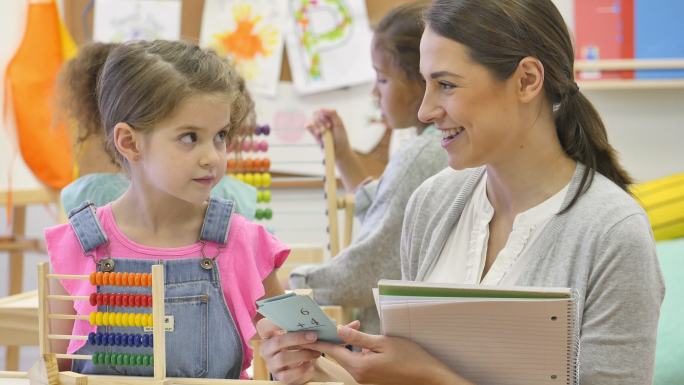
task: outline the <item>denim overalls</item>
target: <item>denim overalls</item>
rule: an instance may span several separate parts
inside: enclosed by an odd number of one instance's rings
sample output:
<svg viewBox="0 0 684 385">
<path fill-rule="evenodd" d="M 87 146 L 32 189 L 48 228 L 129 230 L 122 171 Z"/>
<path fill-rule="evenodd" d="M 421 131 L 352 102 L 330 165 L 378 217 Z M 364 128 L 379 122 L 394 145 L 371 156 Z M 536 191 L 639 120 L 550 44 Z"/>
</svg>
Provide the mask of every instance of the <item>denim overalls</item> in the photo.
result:
<svg viewBox="0 0 684 385">
<path fill-rule="evenodd" d="M 244 355 L 240 334 L 226 304 L 215 259 L 226 245 L 231 216 L 233 212 L 233 201 L 211 197 L 205 216 L 199 240 L 203 243 L 201 254 L 198 258 L 171 260 L 138 260 L 111 256 L 108 249 L 108 240 L 97 218 L 94 207 L 89 201 L 69 212 L 69 220 L 87 257 L 93 257 L 99 271 L 150 273 L 152 264 L 163 264 L 165 275 L 165 315 L 173 317 L 173 331 L 166 331 L 166 376 L 196 378 L 201 377 L 239 379 Z M 87 360 L 73 360 L 72 371 L 86 374 L 153 376 L 153 367 L 97 365 Z M 152 354 L 152 348 L 95 345 L 87 343 L 75 354 L 90 354 L 97 352 Z M 150 287 L 112 286 L 98 286 L 97 293 L 151 294 Z M 97 326 L 97 332 L 108 333 L 145 333 L 142 327 Z M 99 306 L 97 310 L 101 312 L 124 312 L 151 313 L 151 308 L 138 307 L 130 308 L 110 306 Z M 204 242 L 214 242 L 218 248 L 215 257 L 204 256 Z M 105 257 L 97 258 L 96 249 L 102 245 L 105 249 Z"/>
</svg>

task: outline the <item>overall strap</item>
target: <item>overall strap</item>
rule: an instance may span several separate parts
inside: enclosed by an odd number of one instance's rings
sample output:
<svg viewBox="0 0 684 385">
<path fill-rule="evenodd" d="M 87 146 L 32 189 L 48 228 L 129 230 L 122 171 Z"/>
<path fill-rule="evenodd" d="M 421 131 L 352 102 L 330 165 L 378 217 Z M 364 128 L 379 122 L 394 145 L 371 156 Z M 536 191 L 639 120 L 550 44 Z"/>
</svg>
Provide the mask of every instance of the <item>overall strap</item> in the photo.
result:
<svg viewBox="0 0 684 385">
<path fill-rule="evenodd" d="M 87 253 L 92 251 L 101 245 L 106 244 L 108 240 L 96 215 L 96 210 L 94 205 L 91 201 L 86 201 L 69 212 L 68 216 L 70 224 L 75 233 L 84 252 Z"/>
<path fill-rule="evenodd" d="M 227 241 L 231 218 L 234 211 L 235 202 L 233 200 L 229 200 L 216 197 L 210 197 L 200 234 L 200 240 L 204 241 L 217 243 L 221 245 L 226 245 Z"/>
</svg>

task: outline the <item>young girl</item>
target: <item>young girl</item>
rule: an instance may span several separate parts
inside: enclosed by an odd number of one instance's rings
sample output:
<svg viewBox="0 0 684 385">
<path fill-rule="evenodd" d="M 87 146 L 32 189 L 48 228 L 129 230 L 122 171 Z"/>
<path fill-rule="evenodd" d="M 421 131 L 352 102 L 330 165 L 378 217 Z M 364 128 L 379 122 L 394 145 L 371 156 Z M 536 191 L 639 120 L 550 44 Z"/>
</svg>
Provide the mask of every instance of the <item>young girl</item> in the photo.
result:
<svg viewBox="0 0 684 385">
<path fill-rule="evenodd" d="M 275 295 L 283 292 L 275 277 L 275 269 L 283 263 L 289 250 L 262 227 L 251 223 L 233 212 L 233 201 L 210 197 L 210 191 L 226 173 L 226 144 L 252 112 L 243 95 L 243 81 L 229 64 L 214 53 L 183 42 L 171 41 L 125 43 L 111 50 L 99 76 L 97 87 L 97 97 L 107 148 L 130 177 L 130 186 L 119 199 L 96 210 L 86 202 L 69 213 L 70 223 L 47 229 L 45 236 L 53 272 L 61 274 L 89 274 L 95 271 L 149 273 L 153 263 L 165 265 L 165 314 L 174 317 L 173 330 L 166 332 L 167 376 L 178 377 L 244 378 L 253 355 L 247 343 L 254 334 L 255 301 L 262 297 Z M 73 360 L 73 370 L 81 373 L 151 375 L 153 368 L 96 364 L 90 361 Z M 73 307 L 65 302 L 52 304 L 51 312 L 88 314 L 94 311 L 140 312 L 142 308 L 126 308 L 78 300 Z M 84 335 L 91 333 L 144 333 L 142 328 L 93 327 L 86 321 L 78 321 L 62 327 L 61 334 Z M 98 351 L 140 353 L 139 347 L 103 346 L 73 339 L 68 346 L 68 353 L 89 354 Z M 57 289 L 73 295 L 88 295 L 96 291 L 89 281 L 62 280 Z M 140 293 L 142 287 L 98 286 L 98 293 Z"/>
<path fill-rule="evenodd" d="M 418 68 L 420 39 L 423 29 L 421 17 L 425 7 L 417 2 L 399 7 L 389 12 L 379 23 L 375 30 L 371 51 L 373 65 L 377 74 L 374 90 L 385 122 L 393 129 L 416 127 L 420 135 L 392 156 L 380 179 L 371 183 L 361 161 L 350 148 L 343 122 L 334 110 L 321 110 L 316 113 L 309 129 L 319 140 L 322 130 L 332 130 L 335 146 L 337 166 L 347 191 L 356 191 L 356 216 L 361 220 L 361 227 L 354 242 L 325 264 L 299 267 L 292 272 L 289 283 L 292 288 L 312 287 L 316 301 L 322 304 L 336 304 L 361 308 L 358 315 L 364 330 L 376 333 L 380 331 L 378 316 L 370 288 L 376 285 L 380 278 L 397 279 L 401 277 L 399 254 L 399 243 L 405 207 L 412 192 L 425 180 L 447 166 L 447 158 L 440 145 L 439 133 L 435 126 L 421 123 L 416 116 L 425 87 Z"/>
<path fill-rule="evenodd" d="M 442 145 L 448 154 L 450 168 L 421 184 L 407 206 L 401 245 L 402 276 L 406 280 L 466 284 L 570 287 L 577 291 L 577 323 L 581 325 L 578 376 L 579 385 L 638 385 L 652 383 L 658 319 L 664 288 L 649 222 L 643 210 L 626 191 L 631 180 L 617 160 L 600 117 L 574 81 L 574 52 L 566 25 L 551 0 L 436 0 L 426 14 L 426 29 L 420 43 L 420 67 L 427 84 L 419 115 L 422 121 L 437 124 L 443 135 Z M 314 377 L 316 365 L 297 366 L 292 362 L 314 362 L 322 351 L 351 373 L 358 382 L 378 384 L 473 384 L 461 373 L 457 373 L 408 339 L 364 334 L 347 327 L 340 329 L 340 337 L 363 350 L 355 353 L 340 346 L 322 343 L 306 345 L 308 333 L 280 335 L 269 320 L 261 320 L 258 326 L 265 343 L 261 347 L 270 369 L 289 384 L 302 383 Z M 311 349 L 289 350 L 294 346 Z"/>
<path fill-rule="evenodd" d="M 76 57 L 66 63 L 59 76 L 58 98 L 63 112 L 73 123 L 79 178 L 61 190 L 61 203 L 67 213 L 85 200 L 89 200 L 99 207 L 111 202 L 122 195 L 129 185 L 129 180 L 121 171 L 112 155 L 106 151 L 104 133 L 97 104 L 96 89 L 98 76 L 109 54 L 118 44 L 97 42 L 83 46 Z M 247 218 L 253 221 L 256 208 L 256 188 L 225 175 L 212 190 L 211 195 L 233 200 L 236 204 L 236 211 Z M 245 98 L 244 104 L 249 107 L 252 103 L 249 93 L 245 90 L 239 93 L 240 97 Z M 245 119 L 246 129 L 251 129 L 254 123 L 252 119 Z"/>
</svg>

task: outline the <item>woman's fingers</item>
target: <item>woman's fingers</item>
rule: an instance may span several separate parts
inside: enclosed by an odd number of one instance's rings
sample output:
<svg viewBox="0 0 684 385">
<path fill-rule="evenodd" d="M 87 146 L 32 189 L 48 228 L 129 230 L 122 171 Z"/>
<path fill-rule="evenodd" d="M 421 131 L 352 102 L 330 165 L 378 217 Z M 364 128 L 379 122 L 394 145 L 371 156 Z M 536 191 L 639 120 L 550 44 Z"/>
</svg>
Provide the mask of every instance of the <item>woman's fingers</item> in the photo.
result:
<svg viewBox="0 0 684 385">
<path fill-rule="evenodd" d="M 317 336 L 315 332 L 293 332 L 272 337 L 262 342 L 261 352 L 262 356 L 267 357 L 272 356 L 282 350 L 291 349 L 296 349 L 303 345 L 309 344 L 317 340 Z"/>
</svg>

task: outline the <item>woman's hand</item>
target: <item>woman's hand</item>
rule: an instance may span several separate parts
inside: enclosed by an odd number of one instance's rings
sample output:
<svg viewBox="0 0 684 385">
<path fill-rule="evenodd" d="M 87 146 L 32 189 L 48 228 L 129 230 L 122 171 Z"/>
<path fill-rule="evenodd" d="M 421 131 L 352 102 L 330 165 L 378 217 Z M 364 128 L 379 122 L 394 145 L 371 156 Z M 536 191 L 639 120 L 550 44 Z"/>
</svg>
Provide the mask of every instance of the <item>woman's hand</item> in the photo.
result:
<svg viewBox="0 0 684 385">
<path fill-rule="evenodd" d="M 274 378 L 288 385 L 298 385 L 311 381 L 314 373 L 314 362 L 321 354 L 317 351 L 299 348 L 316 341 L 318 335 L 314 332 L 297 332 L 287 333 L 268 319 L 264 318 L 257 322 L 256 328 L 262 340 L 260 353 Z"/>
<path fill-rule="evenodd" d="M 399 385 L 428 384 L 439 385 L 437 384 L 461 385 L 472 384 L 451 371 L 447 366 L 428 353 L 418 345 L 408 340 L 400 338 L 365 334 L 349 327 L 339 327 L 338 334 L 345 343 L 364 349 L 360 352 L 352 352 L 343 346 L 320 342 L 307 345 L 307 348 L 318 350 L 333 359 L 350 373 L 356 381 L 363 384 L 370 383 L 378 385 L 385 384 Z"/>
</svg>

